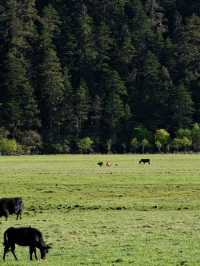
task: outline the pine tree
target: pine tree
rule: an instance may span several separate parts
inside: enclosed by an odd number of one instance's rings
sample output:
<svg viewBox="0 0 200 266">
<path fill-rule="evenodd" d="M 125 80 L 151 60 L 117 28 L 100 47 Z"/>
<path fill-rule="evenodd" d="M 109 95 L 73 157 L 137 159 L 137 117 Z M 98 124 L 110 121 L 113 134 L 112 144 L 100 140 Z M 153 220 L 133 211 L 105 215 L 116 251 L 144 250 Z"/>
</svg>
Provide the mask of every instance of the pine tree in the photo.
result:
<svg viewBox="0 0 200 266">
<path fill-rule="evenodd" d="M 77 88 L 75 93 L 74 96 L 74 105 L 75 109 L 74 109 L 76 120 L 76 136 L 78 137 L 82 135 L 83 134 L 84 136 L 84 129 L 86 128 L 86 124 L 88 120 L 89 106 L 90 101 L 89 97 L 89 93 L 88 88 L 85 82 L 86 81 L 81 80 L 79 88 Z"/>
<path fill-rule="evenodd" d="M 46 143 L 52 143 L 59 142 L 61 131 L 61 105 L 63 100 L 64 94 L 64 81 L 63 74 L 59 58 L 58 59 L 56 48 L 54 44 L 54 37 L 57 32 L 57 28 L 59 21 L 55 9 L 51 6 L 49 6 L 44 9 L 43 16 L 43 26 L 41 34 L 41 52 L 40 50 L 41 58 L 40 71 L 39 75 L 40 85 L 39 97 L 40 103 L 40 109 L 42 122 L 42 126 L 43 138 Z"/>
<path fill-rule="evenodd" d="M 31 79 L 31 69 L 30 56 L 29 52 L 31 48 L 31 41 L 33 37 L 33 33 L 35 29 L 34 24 L 34 18 L 35 14 L 34 1 L 28 3 L 33 5 L 26 7 L 26 1 L 21 5 L 17 0 L 10 0 L 6 2 L 4 16 L 6 17 L 4 22 L 8 30 L 3 32 L 4 41 L 6 44 L 4 60 L 4 69 L 5 73 L 3 87 L 3 114 L 5 125 L 10 131 L 12 136 L 18 137 L 17 131 L 24 131 L 34 129 L 38 129 L 40 123 L 38 117 L 38 111 Z M 24 16 L 27 19 L 24 21 Z M 29 24 L 29 27 L 25 27 Z"/>
<path fill-rule="evenodd" d="M 73 102 L 74 98 L 74 92 L 71 83 L 71 78 L 67 67 L 65 67 L 64 72 L 64 92 L 63 101 L 61 107 L 61 113 L 62 129 L 61 131 L 62 139 L 69 139 L 73 138 L 73 137 L 76 132 L 75 128 L 76 124 L 76 119 L 75 115 Z"/>
<path fill-rule="evenodd" d="M 9 122 L 9 127 L 11 131 L 14 136 L 16 135 L 16 130 L 18 129 L 23 131 L 24 130 L 34 129 L 38 127 L 37 112 L 37 107 L 35 102 L 33 93 L 33 89 L 30 82 L 27 77 L 26 63 L 22 55 L 19 54 L 15 47 L 8 52 L 7 64 L 8 70 L 7 75 L 6 92 L 7 100 L 5 103 L 5 109 L 6 111 L 5 118 L 7 118 Z"/>
<path fill-rule="evenodd" d="M 169 102 L 172 91 L 172 82 L 169 74 L 166 68 L 161 66 L 156 56 L 152 53 L 148 52 L 145 59 L 142 67 L 141 74 L 137 76 L 137 90 L 135 94 L 135 106 L 137 118 L 139 123 L 143 122 L 142 123 L 150 129 L 155 129 L 158 127 L 165 126 L 166 121 L 169 116 Z M 148 116 L 145 115 L 148 114 Z"/>
<path fill-rule="evenodd" d="M 89 118 L 89 135 L 94 137 L 98 140 L 101 134 L 101 123 L 103 108 L 102 98 L 98 95 L 95 95 L 93 99 L 91 100 L 91 104 L 90 106 L 88 120 Z"/>
<path fill-rule="evenodd" d="M 119 130 L 120 125 L 126 117 L 126 111 L 124 103 L 124 100 L 127 95 L 126 87 L 125 86 L 119 75 L 116 71 L 109 71 L 104 75 L 106 76 L 105 83 L 105 91 L 103 107 L 103 114 L 102 118 L 103 128 L 102 126 L 103 134 L 105 140 L 111 139 L 114 144 L 116 141 L 117 134 Z"/>
<path fill-rule="evenodd" d="M 80 48 L 80 58 L 81 70 L 84 71 L 84 67 L 88 65 L 89 64 L 95 63 L 97 53 L 95 49 L 95 44 L 94 27 L 94 23 L 92 18 L 88 14 L 86 5 L 82 5 L 82 13 L 79 19 L 79 27 L 77 39 L 79 44 L 78 44 Z"/>
<path fill-rule="evenodd" d="M 200 47 L 199 43 L 200 35 L 199 29 L 200 25 L 200 17 L 194 15 L 189 19 L 187 21 L 182 41 L 179 48 L 178 47 L 180 59 L 179 57 L 180 67 L 184 70 L 183 75 L 183 79 L 185 80 L 185 84 L 191 89 L 193 98 L 194 100 L 196 111 L 195 120 L 199 122 L 200 106 L 200 95 L 199 91 L 200 87 L 200 81 L 199 83 L 200 77 Z"/>
<path fill-rule="evenodd" d="M 107 67 L 110 61 L 110 54 L 112 50 L 113 46 L 113 40 L 110 28 L 109 27 L 105 22 L 106 21 L 102 21 L 100 25 L 98 26 L 97 31 L 97 36 L 96 45 L 98 53 L 98 67 L 102 70 Z"/>
<path fill-rule="evenodd" d="M 172 121 L 174 124 L 176 128 L 187 127 L 191 125 L 193 121 L 193 118 L 194 106 L 190 93 L 184 85 L 185 84 L 180 84 L 178 88 L 177 89 L 174 99 L 173 98 L 174 107 L 172 119 Z"/>
</svg>

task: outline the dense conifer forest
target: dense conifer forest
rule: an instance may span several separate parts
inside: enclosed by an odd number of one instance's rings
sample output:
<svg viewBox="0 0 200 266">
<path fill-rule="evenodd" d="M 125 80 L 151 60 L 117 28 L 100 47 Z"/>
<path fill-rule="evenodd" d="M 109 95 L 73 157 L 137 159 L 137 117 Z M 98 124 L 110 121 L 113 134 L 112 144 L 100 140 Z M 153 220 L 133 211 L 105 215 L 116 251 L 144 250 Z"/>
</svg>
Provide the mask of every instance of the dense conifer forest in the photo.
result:
<svg viewBox="0 0 200 266">
<path fill-rule="evenodd" d="M 77 152 L 128 152 L 200 150 L 200 1 L 195 0 L 49 0 L 0 0 L 0 149 L 2 153 L 54 153 Z"/>
</svg>

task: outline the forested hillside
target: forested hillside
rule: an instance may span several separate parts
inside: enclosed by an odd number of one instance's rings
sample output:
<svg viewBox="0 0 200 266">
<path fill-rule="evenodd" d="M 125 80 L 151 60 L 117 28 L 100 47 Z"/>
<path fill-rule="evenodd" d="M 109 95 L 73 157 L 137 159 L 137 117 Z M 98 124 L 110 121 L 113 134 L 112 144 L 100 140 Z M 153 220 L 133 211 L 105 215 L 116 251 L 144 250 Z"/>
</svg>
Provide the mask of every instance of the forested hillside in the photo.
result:
<svg viewBox="0 0 200 266">
<path fill-rule="evenodd" d="M 165 146 L 167 150 L 192 147 L 198 151 L 200 144 L 200 79 L 200 1 L 196 0 L 51 0 L 0 0 L 0 133 L 2 141 L 6 146 L 5 139 L 18 142 L 17 149 L 26 152 L 42 152 L 46 153 L 73 152 L 88 152 L 92 150 L 96 152 L 123 152 L 161 149 Z M 181 140 L 189 141 L 184 146 Z"/>
</svg>

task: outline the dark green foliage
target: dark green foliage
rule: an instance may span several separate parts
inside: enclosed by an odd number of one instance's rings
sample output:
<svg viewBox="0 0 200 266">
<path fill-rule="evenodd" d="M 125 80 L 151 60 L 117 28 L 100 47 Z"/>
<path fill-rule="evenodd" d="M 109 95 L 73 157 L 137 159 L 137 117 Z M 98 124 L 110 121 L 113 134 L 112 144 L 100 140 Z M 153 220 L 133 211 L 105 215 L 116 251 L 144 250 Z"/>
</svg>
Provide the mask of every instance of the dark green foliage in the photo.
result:
<svg viewBox="0 0 200 266">
<path fill-rule="evenodd" d="M 62 153 L 67 152 L 84 152 L 79 143 L 87 138 L 93 139 L 92 149 L 96 152 L 120 152 L 153 150 L 160 150 L 162 143 L 158 140 L 154 143 L 153 135 L 157 129 L 161 128 L 169 131 L 172 138 L 177 137 L 174 146 L 177 150 L 181 144 L 186 150 L 190 148 L 188 136 L 176 131 L 180 128 L 192 128 L 192 124 L 200 121 L 200 42 L 200 5 L 197 1 L 151 0 L 63 1 L 9 0 L 0 2 L 0 124 L 8 132 L 7 137 L 16 139 L 22 147 L 26 146 L 30 152 Z M 193 136 L 193 148 L 199 150 Z"/>
<path fill-rule="evenodd" d="M 85 129 L 87 125 L 89 108 L 90 103 L 89 98 L 89 93 L 88 88 L 85 82 L 81 80 L 80 85 L 75 91 L 74 94 L 74 103 L 73 101 L 74 107 L 74 111 L 76 123 L 76 136 L 80 136 L 78 135 Z"/>
<path fill-rule="evenodd" d="M 40 51 L 41 57 L 41 63 L 39 67 L 39 72 L 38 76 L 39 80 L 39 102 L 42 124 L 42 130 L 43 138 L 45 142 L 50 143 L 59 142 L 61 131 L 62 124 L 61 115 L 62 111 L 60 107 L 61 107 L 64 97 L 64 79 L 60 61 L 57 55 L 56 47 L 54 43 L 54 38 L 58 31 L 59 19 L 55 10 L 52 6 L 48 6 L 44 8 L 43 21 L 41 32 L 41 38 L 40 43 L 41 47 Z"/>
<path fill-rule="evenodd" d="M 2 110 L 1 114 L 2 124 L 9 130 L 11 135 L 17 138 L 18 132 L 21 132 L 39 127 L 40 123 L 38 113 L 37 103 L 35 99 L 34 88 L 32 82 L 32 64 L 31 66 L 32 58 L 32 54 L 30 56 L 31 46 L 34 41 L 35 27 L 35 14 L 36 12 L 34 4 L 35 1 L 24 1 L 23 4 L 15 0 L 10 0 L 5 3 L 3 7 L 1 23 L 2 39 L 2 54 L 1 56 L 2 60 L 1 64 L 2 64 L 1 104 Z"/>
<path fill-rule="evenodd" d="M 172 117 L 172 121 L 174 122 L 174 125 L 176 125 L 179 127 L 186 127 L 192 124 L 192 115 L 194 110 L 193 107 L 193 102 L 190 94 L 183 84 L 181 84 L 177 89 L 175 94 L 174 97 L 174 113 Z"/>
</svg>

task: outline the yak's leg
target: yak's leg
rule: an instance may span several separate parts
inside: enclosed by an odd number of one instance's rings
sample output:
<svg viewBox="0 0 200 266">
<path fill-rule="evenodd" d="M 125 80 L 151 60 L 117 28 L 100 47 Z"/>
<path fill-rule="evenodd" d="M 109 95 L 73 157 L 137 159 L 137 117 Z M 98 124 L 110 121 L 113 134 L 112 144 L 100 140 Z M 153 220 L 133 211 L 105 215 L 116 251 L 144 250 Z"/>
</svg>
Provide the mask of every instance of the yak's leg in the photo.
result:
<svg viewBox="0 0 200 266">
<path fill-rule="evenodd" d="M 19 218 L 19 216 L 21 220 L 20 213 L 21 212 L 18 212 L 16 218 L 17 221 Z"/>
<path fill-rule="evenodd" d="M 9 246 L 5 246 L 4 251 L 3 260 L 5 261 L 6 252 L 7 254 L 9 250 Z"/>
<path fill-rule="evenodd" d="M 7 221 L 9 214 L 8 210 L 4 210 L 4 215 L 3 216 L 5 217 L 6 221 Z"/>
<path fill-rule="evenodd" d="M 15 245 L 12 245 L 11 247 L 11 251 L 13 255 L 15 258 L 15 260 L 18 260 L 15 253 Z"/>
<path fill-rule="evenodd" d="M 36 250 L 35 246 L 34 248 L 34 251 L 35 259 L 38 260 Z"/>
<path fill-rule="evenodd" d="M 31 261 L 32 259 L 32 255 L 34 251 L 34 249 L 31 245 L 29 248 L 30 258 Z"/>
<path fill-rule="evenodd" d="M 31 261 L 32 259 L 32 257 L 33 253 L 34 253 L 36 261 L 37 260 L 38 260 L 36 252 L 36 248 L 31 246 L 29 247 L 30 259 Z"/>
</svg>

